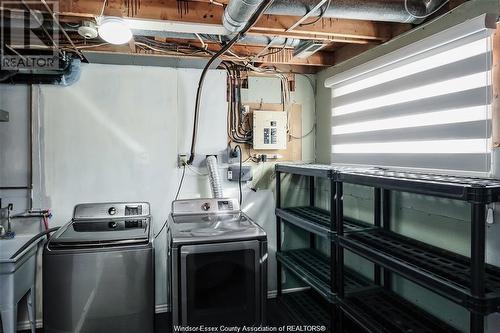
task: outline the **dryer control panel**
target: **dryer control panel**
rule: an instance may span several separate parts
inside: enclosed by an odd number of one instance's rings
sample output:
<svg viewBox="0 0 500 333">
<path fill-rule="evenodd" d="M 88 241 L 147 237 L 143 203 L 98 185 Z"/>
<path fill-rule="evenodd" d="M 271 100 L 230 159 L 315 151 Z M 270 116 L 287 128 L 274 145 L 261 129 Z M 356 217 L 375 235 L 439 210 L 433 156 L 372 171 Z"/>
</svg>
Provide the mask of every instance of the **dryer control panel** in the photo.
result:
<svg viewBox="0 0 500 333">
<path fill-rule="evenodd" d="M 204 214 L 215 213 L 232 213 L 239 212 L 240 208 L 238 200 L 234 199 L 222 198 L 208 198 L 206 199 L 199 199 L 179 200 L 172 202 L 172 213 L 174 216 L 179 215 Z"/>
<path fill-rule="evenodd" d="M 78 220 L 83 219 L 87 220 L 91 219 L 118 218 L 145 217 L 150 215 L 150 208 L 149 203 L 143 202 L 112 202 L 110 203 L 89 203 L 76 205 L 74 210 L 73 219 Z"/>
</svg>

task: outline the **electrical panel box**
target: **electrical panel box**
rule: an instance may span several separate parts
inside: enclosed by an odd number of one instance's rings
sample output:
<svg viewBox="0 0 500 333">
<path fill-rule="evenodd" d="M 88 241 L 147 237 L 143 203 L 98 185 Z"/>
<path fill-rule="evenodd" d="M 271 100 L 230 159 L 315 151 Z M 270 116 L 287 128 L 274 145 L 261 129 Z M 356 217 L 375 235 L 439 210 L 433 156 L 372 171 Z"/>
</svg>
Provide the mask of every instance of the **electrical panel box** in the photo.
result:
<svg viewBox="0 0 500 333">
<path fill-rule="evenodd" d="M 287 119 L 287 115 L 285 112 L 273 111 L 253 111 L 253 149 L 261 150 L 264 149 L 286 149 L 287 143 L 286 137 Z"/>
</svg>

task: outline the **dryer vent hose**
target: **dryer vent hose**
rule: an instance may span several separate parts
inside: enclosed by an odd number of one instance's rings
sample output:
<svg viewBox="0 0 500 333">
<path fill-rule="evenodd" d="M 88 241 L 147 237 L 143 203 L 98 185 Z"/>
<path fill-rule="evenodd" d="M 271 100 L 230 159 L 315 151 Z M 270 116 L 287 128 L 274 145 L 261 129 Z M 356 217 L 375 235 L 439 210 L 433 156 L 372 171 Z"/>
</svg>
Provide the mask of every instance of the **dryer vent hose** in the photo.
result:
<svg viewBox="0 0 500 333">
<path fill-rule="evenodd" d="M 220 176 L 218 171 L 217 164 L 217 160 L 216 156 L 212 155 L 211 155 L 206 158 L 206 162 L 208 171 L 208 176 L 211 189 L 212 193 L 213 198 L 224 198 L 223 193 Z"/>
</svg>

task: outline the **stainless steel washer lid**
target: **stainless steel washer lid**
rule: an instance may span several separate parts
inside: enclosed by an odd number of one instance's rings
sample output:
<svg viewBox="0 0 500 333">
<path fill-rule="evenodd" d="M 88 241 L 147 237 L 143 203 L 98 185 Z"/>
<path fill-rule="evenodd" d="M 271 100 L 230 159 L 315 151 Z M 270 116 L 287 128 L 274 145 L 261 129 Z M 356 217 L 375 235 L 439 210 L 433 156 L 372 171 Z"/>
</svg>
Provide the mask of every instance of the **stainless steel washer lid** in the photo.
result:
<svg viewBox="0 0 500 333">
<path fill-rule="evenodd" d="M 210 214 L 202 215 L 198 214 L 192 215 L 170 216 L 170 226 L 172 241 L 173 245 L 199 243 L 205 243 L 242 240 L 247 239 L 266 239 L 266 233 L 258 225 L 253 222 L 243 213 L 232 213 L 228 214 Z"/>
<path fill-rule="evenodd" d="M 67 224 L 58 232 L 52 237 L 49 243 L 49 247 L 72 246 L 70 247 L 125 245 L 131 245 L 145 243 L 149 243 L 149 219 L 143 219 L 139 220 L 109 220 L 80 222 L 72 221 Z"/>
<path fill-rule="evenodd" d="M 53 235 L 48 244 L 49 247 L 97 247 L 117 245 L 134 245 L 140 243 L 148 243 L 150 240 L 150 226 L 151 220 L 149 203 L 145 202 L 108 202 L 106 203 L 87 203 L 76 205 L 74 210 L 73 219 L 69 222 Z"/>
</svg>

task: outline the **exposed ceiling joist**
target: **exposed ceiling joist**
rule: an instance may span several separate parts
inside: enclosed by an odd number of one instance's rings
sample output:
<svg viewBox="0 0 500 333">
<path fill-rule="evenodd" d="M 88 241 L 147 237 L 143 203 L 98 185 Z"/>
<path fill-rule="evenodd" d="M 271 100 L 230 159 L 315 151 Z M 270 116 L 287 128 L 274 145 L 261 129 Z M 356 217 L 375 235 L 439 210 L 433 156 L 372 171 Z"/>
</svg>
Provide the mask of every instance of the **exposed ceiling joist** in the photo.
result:
<svg viewBox="0 0 500 333">
<path fill-rule="evenodd" d="M 394 24 L 354 20 L 332 19 L 322 19 L 316 23 L 306 26 L 299 26 L 293 30 L 293 37 L 297 38 L 301 36 L 305 39 L 315 38 L 332 40 L 336 38 L 343 39 L 347 41 L 360 39 L 371 41 L 385 41 L 391 38 Z M 179 8 L 176 1 L 148 0 L 141 0 L 141 6 L 133 17 L 154 20 L 162 20 L 221 25 L 224 8 L 209 2 L 189 1 L 185 10 Z M 264 15 L 249 32 L 251 33 L 290 37 L 291 32 L 284 32 L 297 21 L 299 17 L 286 16 Z M 103 2 L 99 0 L 71 0 L 60 2 L 61 15 L 73 17 L 95 17 L 101 12 Z M 120 11 L 125 17 L 128 13 L 126 2 L 119 0 L 109 0 L 105 11 Z"/>
<path fill-rule="evenodd" d="M 332 36 L 350 39 L 358 39 L 378 41 L 386 41 L 392 37 L 392 31 L 394 24 L 388 23 L 378 23 L 366 21 L 326 18 L 324 18 L 313 24 L 298 26 L 292 30 L 294 34 L 317 36 Z M 282 16 L 266 15 L 261 18 L 251 30 L 253 32 L 272 32 L 281 35 L 286 36 L 286 30 L 296 22 L 300 18 L 291 16 Z"/>
<path fill-rule="evenodd" d="M 203 52 L 203 47 L 207 46 L 209 51 L 217 52 L 221 46 L 216 37 L 229 38 L 228 32 L 222 25 L 222 17 L 229 0 L 107 0 L 103 11 L 104 0 L 68 0 L 59 2 L 58 20 L 68 24 L 72 38 L 76 39 L 78 48 L 99 52 L 138 55 L 175 55 L 176 45 L 184 45 L 183 51 L 177 51 L 179 55 L 190 57 L 207 57 L 209 53 Z M 377 22 L 361 20 L 326 18 L 310 18 L 267 14 L 262 16 L 247 33 L 248 37 L 241 40 L 231 48 L 231 53 L 224 56 L 226 60 L 249 60 L 256 65 L 271 66 L 304 72 L 313 72 L 325 66 L 332 66 L 411 29 L 412 25 L 408 24 Z M 115 46 L 103 45 L 101 39 L 84 40 L 73 27 L 85 20 L 93 20 L 103 12 L 107 16 L 123 16 L 134 31 L 135 41 L 123 46 Z M 328 45 L 321 50 L 305 59 L 299 59 L 293 56 L 293 46 L 301 45 L 310 39 Z M 465 0 L 450 0 L 447 9 L 457 6 Z M 166 44 L 155 44 L 154 40 L 169 42 Z M 150 49 L 146 52 L 144 46 L 151 42 Z M 269 41 L 280 40 L 271 45 Z M 34 3 L 33 8 L 42 7 Z M 67 44 L 65 40 L 60 39 L 62 44 Z M 152 38 L 153 43 L 144 38 Z M 197 46 L 190 49 L 189 45 Z M 161 48 L 154 51 L 154 47 Z"/>
</svg>

